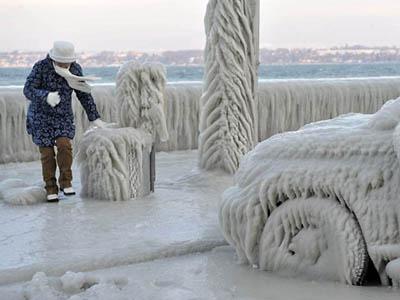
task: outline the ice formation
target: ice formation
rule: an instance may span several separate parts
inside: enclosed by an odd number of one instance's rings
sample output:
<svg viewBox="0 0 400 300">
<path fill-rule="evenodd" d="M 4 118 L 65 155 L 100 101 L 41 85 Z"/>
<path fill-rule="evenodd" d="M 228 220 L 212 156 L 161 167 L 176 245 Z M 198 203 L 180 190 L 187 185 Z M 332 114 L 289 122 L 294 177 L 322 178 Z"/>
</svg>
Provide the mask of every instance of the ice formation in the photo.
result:
<svg viewBox="0 0 400 300">
<path fill-rule="evenodd" d="M 378 271 L 382 284 L 389 284 L 388 275 L 385 271 L 386 263 L 400 257 L 400 202 L 398 196 L 400 192 L 400 130 L 398 109 L 400 98 L 387 104 L 375 114 L 346 114 L 330 120 L 309 124 L 297 131 L 278 134 L 263 142 L 245 156 L 235 177 L 235 185 L 224 192 L 220 207 L 219 217 L 221 227 L 228 242 L 234 246 L 241 260 L 260 267 L 264 270 L 306 274 L 312 277 L 324 277 L 356 285 L 363 283 L 366 273 L 374 267 Z"/>
<path fill-rule="evenodd" d="M 316 80 L 284 80 L 263 82 L 259 84 L 258 93 L 258 110 L 259 141 L 263 141 L 275 134 L 288 131 L 297 130 L 301 127 L 312 122 L 329 119 L 348 113 L 365 113 L 369 114 L 374 113 L 379 110 L 386 101 L 399 97 L 400 93 L 400 78 L 365 78 L 363 79 L 338 79 Z"/>
<path fill-rule="evenodd" d="M 262 141 L 277 133 L 292 130 L 296 130 L 308 123 L 331 118 L 347 112 L 374 113 L 387 101 L 400 96 L 400 79 L 392 78 L 378 79 L 339 80 L 294 80 L 261 82 L 258 87 L 258 140 Z M 201 85 L 178 84 L 176 85 L 167 85 L 164 94 L 169 140 L 163 143 L 156 142 L 156 149 L 162 151 L 172 151 L 198 148 L 199 116 L 199 102 L 201 95 Z M 39 151 L 26 133 L 25 127 L 26 109 L 27 102 L 22 93 L 21 89 L 14 90 L 0 89 L 0 163 L 19 161 L 30 161 L 39 159 Z M 94 88 L 92 92 L 102 119 L 108 122 L 118 122 L 118 106 L 116 100 L 115 87 L 105 87 L 99 86 Z M 73 146 L 76 147 L 89 125 L 86 114 L 74 95 L 73 106 L 75 118 L 76 133 Z"/>
<path fill-rule="evenodd" d="M 76 156 L 77 162 L 80 166 L 82 187 L 81 196 L 107 200 L 126 200 L 148 194 L 150 181 L 147 165 L 149 164 L 149 156 L 152 140 L 150 135 L 141 130 L 126 127 L 128 128 L 109 128 L 90 130 L 83 137 L 80 142 Z"/>
<path fill-rule="evenodd" d="M 400 258 L 398 258 L 388 263 L 386 267 L 386 272 L 388 276 L 392 281 L 392 285 L 399 288 L 400 286 Z"/>
<path fill-rule="evenodd" d="M 198 149 L 199 117 L 199 101 L 201 94 L 201 86 L 193 85 L 170 85 L 166 88 L 164 97 L 166 104 L 167 126 L 169 134 L 169 141 L 162 143 L 156 143 L 157 150 L 164 151 L 171 151 L 193 149 Z"/>
<path fill-rule="evenodd" d="M 227 1 L 211 0 L 208 4 L 205 20 L 207 40 L 205 52 L 205 66 L 204 89 L 201 100 L 201 111 L 199 145 L 200 166 L 207 169 L 219 168 L 231 173 L 235 172 L 243 155 L 253 148 L 257 140 L 255 85 L 257 81 L 256 68 L 256 59 L 254 31 L 254 17 L 251 6 L 251 1 L 237 0 Z"/>
<path fill-rule="evenodd" d="M 119 124 L 124 127 L 131 127 L 141 129 L 151 134 L 155 141 L 156 133 L 163 143 L 169 139 L 164 110 L 164 92 L 166 81 L 166 71 L 163 65 L 159 64 L 147 64 L 141 65 L 134 62 L 128 62 L 121 67 L 118 73 L 116 82 L 117 100 L 119 111 Z"/>
<path fill-rule="evenodd" d="M 24 288 L 24 299 L 31 300 L 72 300 L 105 299 L 131 299 L 120 290 L 129 282 L 126 278 L 104 278 L 97 276 L 93 276 L 82 273 L 75 273 L 69 271 L 59 278 L 55 277 L 49 277 L 43 272 L 39 272 L 34 275 L 31 281 L 26 284 Z"/>
<path fill-rule="evenodd" d="M 157 136 L 163 142 L 168 140 L 168 133 L 164 111 L 164 99 L 163 95 L 166 82 L 165 68 L 159 64 L 148 64 L 140 65 L 133 62 L 128 62 L 122 66 L 118 73 L 116 85 L 118 113 L 118 124 L 124 128 L 107 128 L 99 130 L 90 130 L 85 133 L 78 147 L 77 159 L 81 167 L 82 195 L 98 199 L 113 200 L 126 200 L 149 194 L 150 188 L 150 163 L 149 156 L 153 142 Z"/>
<path fill-rule="evenodd" d="M 32 143 L 31 136 L 26 133 L 26 122 L 27 102 L 22 92 L 22 89 L 12 90 L 0 90 L 0 163 L 17 162 L 31 161 L 40 159 L 40 154 L 37 146 Z M 117 119 L 113 90 L 107 87 L 96 87 L 92 93 L 96 101 L 97 108 L 103 120 L 111 122 Z M 85 131 L 89 126 L 89 122 L 86 114 L 76 97 L 73 93 L 73 105 L 76 133 L 74 141 L 74 146 L 77 144 Z"/>
<path fill-rule="evenodd" d="M 380 110 L 376 113 L 374 115 L 368 123 L 368 127 L 372 129 L 381 130 L 388 130 L 392 129 L 396 127 L 400 119 L 400 101 L 390 100 L 384 104 Z"/>
<path fill-rule="evenodd" d="M 46 192 L 43 186 L 30 186 L 26 184 L 23 180 L 19 179 L 8 179 L 0 182 L 0 200 L 2 200 L 6 203 L 14 205 L 30 205 L 46 201 Z"/>
</svg>

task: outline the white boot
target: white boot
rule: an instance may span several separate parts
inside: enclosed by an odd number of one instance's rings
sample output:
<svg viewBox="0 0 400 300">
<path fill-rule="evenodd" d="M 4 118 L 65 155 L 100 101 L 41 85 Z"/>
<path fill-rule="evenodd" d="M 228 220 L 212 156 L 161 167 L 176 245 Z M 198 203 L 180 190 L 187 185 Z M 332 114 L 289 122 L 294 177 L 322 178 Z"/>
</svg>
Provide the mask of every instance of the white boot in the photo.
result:
<svg viewBox="0 0 400 300">
<path fill-rule="evenodd" d="M 75 195 L 76 194 L 73 188 L 72 187 L 68 187 L 68 188 L 61 189 L 63 192 L 65 196 Z"/>
<path fill-rule="evenodd" d="M 48 195 L 47 196 L 47 202 L 57 202 L 59 201 L 58 196 L 57 194 L 50 194 Z"/>
</svg>

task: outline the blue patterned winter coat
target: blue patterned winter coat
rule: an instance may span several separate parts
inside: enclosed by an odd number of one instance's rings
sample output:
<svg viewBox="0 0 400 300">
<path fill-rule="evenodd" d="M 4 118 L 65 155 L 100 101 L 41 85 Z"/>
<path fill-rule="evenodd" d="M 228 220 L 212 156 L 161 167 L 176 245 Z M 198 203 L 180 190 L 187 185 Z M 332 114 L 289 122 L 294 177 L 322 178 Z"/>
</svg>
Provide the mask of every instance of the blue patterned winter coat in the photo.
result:
<svg viewBox="0 0 400 300">
<path fill-rule="evenodd" d="M 33 142 L 38 146 L 47 147 L 54 146 L 56 137 L 66 137 L 73 139 L 75 132 L 74 118 L 71 103 L 73 90 L 64 78 L 56 73 L 52 64 L 51 59 L 48 54 L 46 58 L 36 63 L 28 77 L 24 87 L 24 94 L 31 102 L 28 109 L 26 126 L 28 134 L 32 135 Z M 74 90 L 87 115 L 90 122 L 100 117 L 93 99 L 90 93 L 86 93 L 78 90 Z M 46 101 L 48 93 L 58 91 L 61 99 L 60 103 L 53 108 Z M 74 75 L 82 76 L 82 69 L 80 65 L 76 63 L 72 63 L 69 70 Z"/>
</svg>

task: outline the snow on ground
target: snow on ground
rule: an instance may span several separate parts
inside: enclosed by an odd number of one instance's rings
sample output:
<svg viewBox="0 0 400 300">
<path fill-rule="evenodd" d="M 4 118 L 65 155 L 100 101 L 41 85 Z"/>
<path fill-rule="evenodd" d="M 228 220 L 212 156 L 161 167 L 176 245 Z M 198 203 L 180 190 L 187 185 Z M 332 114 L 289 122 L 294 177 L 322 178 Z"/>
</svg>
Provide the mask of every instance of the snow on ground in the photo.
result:
<svg viewBox="0 0 400 300">
<path fill-rule="evenodd" d="M 0 300 L 55 300 L 91 300 L 160 299 L 164 300 L 197 299 L 308 299 L 399 299 L 400 291 L 393 288 L 375 287 L 351 287 L 338 283 L 312 282 L 297 278 L 284 278 L 243 265 L 239 265 L 233 248 L 226 246 L 217 222 L 217 205 L 222 191 L 232 184 L 232 177 L 219 173 L 205 173 L 197 169 L 197 151 L 157 153 L 157 178 L 156 193 L 143 199 L 121 202 L 108 202 L 89 199 L 82 199 L 78 196 L 62 200 L 59 204 L 39 204 L 27 206 L 13 206 L 0 202 Z M 40 183 L 40 162 L 27 163 L 0 165 L 0 182 L 9 178 L 22 178 L 29 186 Z M 79 171 L 74 167 L 74 186 L 80 191 Z"/>
</svg>

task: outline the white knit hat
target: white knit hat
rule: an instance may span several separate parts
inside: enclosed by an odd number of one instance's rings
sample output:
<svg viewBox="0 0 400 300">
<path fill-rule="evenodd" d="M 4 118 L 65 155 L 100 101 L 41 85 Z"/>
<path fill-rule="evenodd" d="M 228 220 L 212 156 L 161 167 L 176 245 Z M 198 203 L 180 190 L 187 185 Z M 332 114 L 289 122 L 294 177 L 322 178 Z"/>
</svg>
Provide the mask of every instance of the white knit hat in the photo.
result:
<svg viewBox="0 0 400 300">
<path fill-rule="evenodd" d="M 49 52 L 49 54 L 50 58 L 57 62 L 64 63 L 71 63 L 75 61 L 76 61 L 77 57 L 75 53 L 74 45 L 72 43 L 65 41 L 55 41 L 53 45 L 53 47 Z"/>
</svg>

